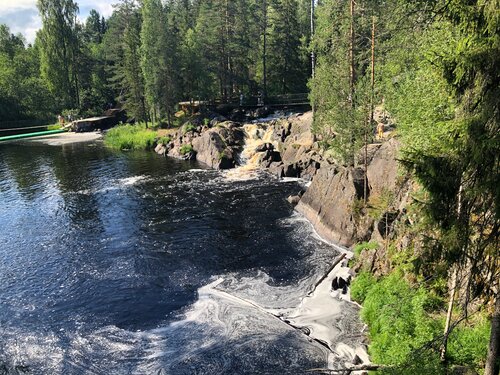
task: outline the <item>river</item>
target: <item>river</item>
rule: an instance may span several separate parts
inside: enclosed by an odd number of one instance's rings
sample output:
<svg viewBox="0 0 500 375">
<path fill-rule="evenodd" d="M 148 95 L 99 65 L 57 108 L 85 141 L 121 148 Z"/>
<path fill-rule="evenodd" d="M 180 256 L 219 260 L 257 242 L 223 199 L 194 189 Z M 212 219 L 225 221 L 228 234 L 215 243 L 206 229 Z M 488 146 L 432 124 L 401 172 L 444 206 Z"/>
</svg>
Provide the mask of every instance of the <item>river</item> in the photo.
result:
<svg viewBox="0 0 500 375">
<path fill-rule="evenodd" d="M 303 298 L 338 255 L 338 251 L 315 235 L 309 223 L 293 211 L 285 198 L 301 189 L 296 181 L 284 182 L 263 174 L 247 179 L 233 179 L 225 172 L 204 169 L 196 163 L 168 159 L 146 152 L 116 152 L 106 149 L 100 141 L 56 146 L 25 141 L 0 147 L 0 374 L 300 374 L 311 368 L 331 366 L 346 353 L 335 352 L 275 317 L 299 306 Z M 342 318 L 335 319 L 336 340 L 356 346 L 361 338 L 356 306 L 342 301 Z"/>
</svg>

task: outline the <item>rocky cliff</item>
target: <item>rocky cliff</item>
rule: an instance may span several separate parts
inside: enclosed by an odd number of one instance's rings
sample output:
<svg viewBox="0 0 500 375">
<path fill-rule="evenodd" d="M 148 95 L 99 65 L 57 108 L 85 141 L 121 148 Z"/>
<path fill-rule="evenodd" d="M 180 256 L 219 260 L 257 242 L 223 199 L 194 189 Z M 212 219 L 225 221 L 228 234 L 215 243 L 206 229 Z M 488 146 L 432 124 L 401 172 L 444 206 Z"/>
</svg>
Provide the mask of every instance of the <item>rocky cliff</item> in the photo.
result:
<svg viewBox="0 0 500 375">
<path fill-rule="evenodd" d="M 358 158 L 358 163 L 361 167 L 341 167 L 322 150 L 311 131 L 312 121 L 311 112 L 278 121 L 269 125 L 272 131 L 271 146 L 259 150 L 262 154 L 260 163 L 262 168 L 279 177 L 299 177 L 312 182 L 303 196 L 291 197 L 289 201 L 297 205 L 295 209 L 308 218 L 322 237 L 328 240 L 348 247 L 359 241 L 374 239 L 380 240 L 384 237 L 387 218 L 394 221 L 405 204 L 407 188 L 405 179 L 398 174 L 399 169 L 397 159 L 400 146 L 397 138 L 390 138 L 383 143 L 369 144 L 367 152 L 367 187 L 368 209 L 360 203 L 364 198 L 364 149 Z"/>
<path fill-rule="evenodd" d="M 366 241 L 371 239 L 382 240 L 387 232 L 387 228 L 398 216 L 405 205 L 408 193 L 405 179 L 398 175 L 398 166 L 397 157 L 400 146 L 397 138 L 390 138 L 384 142 L 369 145 L 367 151 L 367 190 L 368 204 L 366 208 L 362 203 L 365 189 L 364 150 L 358 158 L 358 167 L 341 167 L 323 151 L 311 131 L 312 121 L 312 113 L 308 112 L 263 124 L 249 126 L 230 121 L 220 122 L 213 121 L 208 125 L 200 126 L 187 132 L 181 128 L 167 145 L 159 145 L 156 151 L 166 155 L 185 158 L 194 158 L 213 168 L 226 169 L 238 166 L 240 153 L 245 147 L 245 162 L 251 161 L 270 173 L 280 178 L 287 177 L 299 177 L 311 182 L 306 191 L 288 200 L 296 205 L 296 209 L 311 221 L 318 233 L 327 240 L 349 247 L 359 241 Z"/>
</svg>

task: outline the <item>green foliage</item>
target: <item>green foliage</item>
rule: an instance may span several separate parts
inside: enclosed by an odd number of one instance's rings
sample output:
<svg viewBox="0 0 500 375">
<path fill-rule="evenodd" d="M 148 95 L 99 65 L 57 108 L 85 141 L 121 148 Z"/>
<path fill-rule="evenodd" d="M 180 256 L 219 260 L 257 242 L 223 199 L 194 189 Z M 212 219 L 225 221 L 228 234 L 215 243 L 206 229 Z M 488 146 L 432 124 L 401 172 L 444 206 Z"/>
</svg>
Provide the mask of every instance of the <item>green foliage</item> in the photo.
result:
<svg viewBox="0 0 500 375">
<path fill-rule="evenodd" d="M 174 56 L 176 56 L 175 44 L 169 36 L 171 32 L 167 19 L 168 9 L 164 8 L 160 0 L 145 0 L 142 4 L 142 20 L 143 18 L 141 33 L 141 67 L 144 78 L 146 98 L 153 122 L 156 123 L 161 118 L 163 113 L 167 115 L 167 121 L 170 125 L 170 120 L 171 114 L 176 103 L 175 89 Z"/>
<path fill-rule="evenodd" d="M 389 190 L 384 188 L 379 195 L 370 194 L 368 205 L 368 215 L 374 219 L 374 220 L 378 220 L 382 219 L 383 214 L 390 208 L 394 201 L 394 193 Z"/>
<path fill-rule="evenodd" d="M 53 130 L 58 130 L 62 128 L 63 127 L 59 124 L 51 124 L 53 125 L 48 125 L 47 128 L 48 131 Z"/>
<path fill-rule="evenodd" d="M 78 47 L 78 33 L 76 21 L 78 10 L 78 5 L 72 0 L 61 0 L 56 2 L 48 0 L 38 0 L 37 5 L 42 21 L 42 29 L 38 35 L 41 46 L 41 70 L 43 79 L 48 83 L 51 93 L 65 106 L 75 107 L 79 106 L 79 86 L 78 82 L 79 70 L 79 61 L 81 57 L 80 51 Z"/>
<path fill-rule="evenodd" d="M 487 319 L 483 318 L 479 322 L 475 322 L 474 326 L 458 327 L 451 333 L 448 346 L 448 356 L 452 362 L 461 365 L 473 365 L 477 368 L 483 367 L 485 358 L 486 358 L 490 332 L 491 332 L 491 324 Z"/>
<path fill-rule="evenodd" d="M 360 243 L 355 245 L 353 251 L 356 257 L 358 257 L 361 253 L 362 251 L 367 250 L 377 249 L 380 247 L 379 246 L 378 242 L 374 241 L 369 241 L 371 242 L 366 242 Z"/>
<path fill-rule="evenodd" d="M 111 129 L 107 132 L 104 140 L 106 145 L 112 148 L 120 150 L 147 150 L 152 148 L 157 137 L 156 132 L 147 129 L 144 123 L 137 125 L 122 125 Z"/>
<path fill-rule="evenodd" d="M 164 136 L 166 137 L 161 137 L 158 141 L 158 143 L 165 145 L 168 145 L 172 140 L 173 139 L 169 136 Z"/>
<path fill-rule="evenodd" d="M 365 271 L 358 274 L 354 279 L 351 285 L 351 289 L 350 290 L 352 299 L 362 304 L 366 298 L 368 292 L 377 281 L 370 272 Z"/>
<path fill-rule="evenodd" d="M 438 349 L 440 345 L 444 319 L 440 313 L 444 313 L 442 300 L 422 287 L 414 287 L 405 280 L 403 272 L 397 269 L 385 277 L 376 280 L 370 272 L 361 272 L 353 281 L 351 288 L 352 299 L 364 304 L 360 315 L 369 327 L 370 346 L 369 351 L 373 362 L 390 366 L 379 372 L 383 374 L 446 374 L 444 366 L 440 363 Z M 491 324 L 481 314 L 475 325 L 460 325 L 449 335 L 448 354 L 449 365 L 464 365 L 478 369 L 483 366 L 486 355 Z"/>
<path fill-rule="evenodd" d="M 441 325 L 430 317 L 428 311 L 433 304 L 433 300 L 424 289 L 411 287 L 406 281 L 400 271 L 395 271 L 388 276 L 381 279 L 366 291 L 368 276 L 364 276 L 357 288 L 357 292 L 360 297 L 365 297 L 361 317 L 369 326 L 371 343 L 370 348 L 371 357 L 374 362 L 383 364 L 394 365 L 405 363 L 414 352 L 434 340 L 441 332 Z M 437 357 L 437 352 L 432 355 Z"/>
<path fill-rule="evenodd" d="M 186 144 L 181 146 L 180 151 L 181 155 L 186 155 L 192 152 L 193 152 L 193 146 L 190 144 Z"/>
<path fill-rule="evenodd" d="M 185 124 L 182 129 L 183 134 L 187 134 L 187 133 L 196 131 L 197 129 L 197 127 L 193 124 L 188 122 L 188 123 Z"/>
</svg>

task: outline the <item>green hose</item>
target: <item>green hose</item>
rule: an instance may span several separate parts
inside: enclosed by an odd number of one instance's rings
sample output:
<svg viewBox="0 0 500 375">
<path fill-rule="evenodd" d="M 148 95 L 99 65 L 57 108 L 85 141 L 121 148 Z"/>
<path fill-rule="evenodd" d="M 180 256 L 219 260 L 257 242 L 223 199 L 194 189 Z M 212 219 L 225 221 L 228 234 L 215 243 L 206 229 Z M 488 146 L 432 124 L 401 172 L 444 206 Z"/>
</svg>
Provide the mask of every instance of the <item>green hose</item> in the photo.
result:
<svg viewBox="0 0 500 375">
<path fill-rule="evenodd" d="M 59 130 L 55 130 L 38 132 L 21 134 L 16 135 L 6 136 L 0 137 L 0 142 L 3 141 L 19 139 L 33 137 L 47 135 L 60 133 L 65 132 L 64 130 L 60 129 Z"/>
</svg>

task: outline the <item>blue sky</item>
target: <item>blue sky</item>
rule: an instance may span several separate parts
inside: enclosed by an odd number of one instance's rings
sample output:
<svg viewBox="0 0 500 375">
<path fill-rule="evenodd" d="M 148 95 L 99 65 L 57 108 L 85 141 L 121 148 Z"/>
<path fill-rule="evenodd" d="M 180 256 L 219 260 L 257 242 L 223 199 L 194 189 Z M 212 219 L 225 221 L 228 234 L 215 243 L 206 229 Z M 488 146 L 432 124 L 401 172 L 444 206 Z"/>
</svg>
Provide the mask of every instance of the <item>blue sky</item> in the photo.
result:
<svg viewBox="0 0 500 375">
<path fill-rule="evenodd" d="M 20 32 L 24 35 L 28 42 L 32 43 L 36 35 L 36 31 L 40 29 L 41 25 L 41 21 L 38 15 L 36 4 L 36 0 L 0 0 L 0 23 L 7 24 L 10 28 L 12 33 L 16 34 Z M 110 16 L 112 12 L 112 4 L 117 3 L 119 0 L 76 0 L 80 9 L 79 19 L 83 20 L 87 17 L 91 9 L 96 9 L 102 15 L 106 17 Z"/>
</svg>

